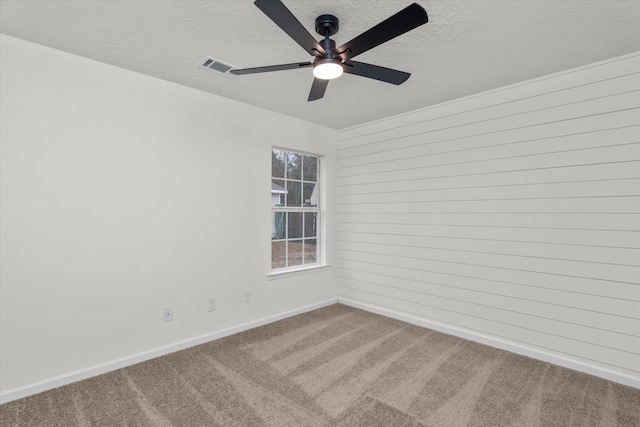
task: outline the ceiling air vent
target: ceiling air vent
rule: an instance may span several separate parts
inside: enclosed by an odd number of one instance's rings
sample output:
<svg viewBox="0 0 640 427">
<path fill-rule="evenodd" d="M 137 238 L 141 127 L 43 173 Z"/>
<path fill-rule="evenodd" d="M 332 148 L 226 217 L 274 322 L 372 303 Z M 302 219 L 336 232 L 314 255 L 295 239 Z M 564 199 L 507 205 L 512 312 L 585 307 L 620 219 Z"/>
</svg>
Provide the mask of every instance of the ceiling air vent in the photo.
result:
<svg viewBox="0 0 640 427">
<path fill-rule="evenodd" d="M 229 75 L 229 70 L 234 68 L 238 68 L 223 62 L 215 58 L 211 57 L 205 57 L 200 63 L 201 66 L 205 67 L 218 72 Z"/>
</svg>

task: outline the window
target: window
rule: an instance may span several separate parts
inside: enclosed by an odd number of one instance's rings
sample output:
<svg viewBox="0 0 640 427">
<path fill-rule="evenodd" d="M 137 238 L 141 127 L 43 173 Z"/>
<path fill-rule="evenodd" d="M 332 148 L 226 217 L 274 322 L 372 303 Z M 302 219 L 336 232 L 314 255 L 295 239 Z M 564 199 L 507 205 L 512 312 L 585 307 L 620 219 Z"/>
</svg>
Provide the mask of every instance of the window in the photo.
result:
<svg viewBox="0 0 640 427">
<path fill-rule="evenodd" d="M 298 153 L 273 148 L 272 153 L 271 214 L 272 235 L 271 264 L 272 270 L 293 269 L 320 263 L 319 226 L 320 222 L 319 171 L 319 156 Z"/>
</svg>

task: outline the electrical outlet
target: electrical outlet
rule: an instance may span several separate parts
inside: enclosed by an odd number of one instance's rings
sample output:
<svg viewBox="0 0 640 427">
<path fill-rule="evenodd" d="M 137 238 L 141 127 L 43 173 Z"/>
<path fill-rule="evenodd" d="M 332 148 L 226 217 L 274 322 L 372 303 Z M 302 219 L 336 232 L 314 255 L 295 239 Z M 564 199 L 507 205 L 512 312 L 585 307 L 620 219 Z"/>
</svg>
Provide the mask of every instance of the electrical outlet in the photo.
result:
<svg viewBox="0 0 640 427">
<path fill-rule="evenodd" d="M 244 301 L 245 303 L 250 302 L 252 297 L 251 294 L 251 290 L 245 290 L 244 293 Z"/>
<path fill-rule="evenodd" d="M 216 297 L 211 297 L 207 298 L 207 311 L 209 312 L 216 311 Z"/>
<path fill-rule="evenodd" d="M 174 320 L 173 319 L 173 307 L 167 307 L 163 309 L 163 321 L 165 322 Z"/>
</svg>

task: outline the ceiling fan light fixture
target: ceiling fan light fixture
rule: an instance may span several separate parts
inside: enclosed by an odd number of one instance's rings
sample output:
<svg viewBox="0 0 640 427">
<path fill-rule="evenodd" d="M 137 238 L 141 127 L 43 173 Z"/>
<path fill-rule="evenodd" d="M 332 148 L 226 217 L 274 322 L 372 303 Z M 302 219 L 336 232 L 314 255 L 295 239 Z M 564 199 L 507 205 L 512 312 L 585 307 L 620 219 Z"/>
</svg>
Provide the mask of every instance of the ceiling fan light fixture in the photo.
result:
<svg viewBox="0 0 640 427">
<path fill-rule="evenodd" d="M 316 60 L 313 67 L 313 73 L 314 77 L 324 80 L 329 80 L 337 78 L 343 74 L 343 69 L 342 65 L 340 61 L 336 59 L 324 58 Z"/>
<path fill-rule="evenodd" d="M 279 27 L 309 54 L 314 57 L 314 62 L 303 62 L 230 70 L 229 74 L 240 75 L 313 67 L 314 78 L 307 102 L 322 99 L 329 82 L 345 73 L 397 85 L 401 84 L 410 77 L 410 73 L 370 64 L 354 61 L 353 58 L 428 22 L 428 17 L 424 8 L 417 3 L 413 3 L 337 48 L 335 41 L 330 38 L 338 32 L 339 21 L 336 16 L 328 14 L 317 16 L 314 27 L 323 40 L 316 40 L 285 5 L 281 0 L 255 0 L 254 4 Z"/>
</svg>

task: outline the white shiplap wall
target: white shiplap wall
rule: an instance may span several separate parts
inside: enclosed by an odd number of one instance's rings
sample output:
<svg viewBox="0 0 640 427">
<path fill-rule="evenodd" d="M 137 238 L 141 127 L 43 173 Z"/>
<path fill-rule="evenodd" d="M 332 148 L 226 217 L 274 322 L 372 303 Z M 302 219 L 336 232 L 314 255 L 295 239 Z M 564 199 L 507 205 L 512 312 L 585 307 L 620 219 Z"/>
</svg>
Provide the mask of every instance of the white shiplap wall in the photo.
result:
<svg viewBox="0 0 640 427">
<path fill-rule="evenodd" d="M 640 54 L 633 54 L 458 100 L 339 132 L 339 237 L 339 296 L 345 302 L 406 319 L 484 342 L 640 387 Z"/>
</svg>

